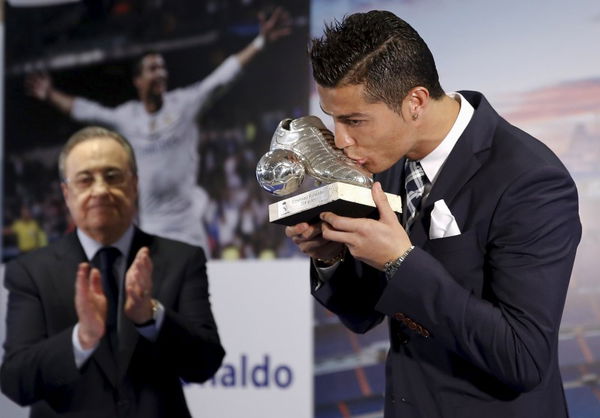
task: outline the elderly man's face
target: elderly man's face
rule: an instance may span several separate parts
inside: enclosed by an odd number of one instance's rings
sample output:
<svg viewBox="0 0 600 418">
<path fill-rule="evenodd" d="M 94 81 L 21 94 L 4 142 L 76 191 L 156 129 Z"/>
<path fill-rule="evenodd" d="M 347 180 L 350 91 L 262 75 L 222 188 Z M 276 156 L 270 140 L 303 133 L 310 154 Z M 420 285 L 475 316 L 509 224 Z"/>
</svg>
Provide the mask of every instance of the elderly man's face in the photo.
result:
<svg viewBox="0 0 600 418">
<path fill-rule="evenodd" d="M 125 231 L 132 222 L 136 211 L 137 189 L 137 179 L 131 171 L 129 156 L 123 147 L 116 140 L 104 138 L 86 140 L 76 145 L 70 152 L 65 161 L 65 170 L 66 182 L 62 184 L 63 195 L 71 215 L 77 227 L 94 239 L 106 245 L 115 242 Z"/>
</svg>

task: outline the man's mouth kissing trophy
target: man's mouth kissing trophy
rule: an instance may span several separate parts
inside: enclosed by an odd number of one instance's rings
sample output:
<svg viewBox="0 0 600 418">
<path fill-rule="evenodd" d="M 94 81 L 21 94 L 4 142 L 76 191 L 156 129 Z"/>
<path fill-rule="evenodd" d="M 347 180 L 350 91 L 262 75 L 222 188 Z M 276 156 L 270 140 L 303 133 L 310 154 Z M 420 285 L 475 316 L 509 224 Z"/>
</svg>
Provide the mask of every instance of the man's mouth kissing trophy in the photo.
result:
<svg viewBox="0 0 600 418">
<path fill-rule="evenodd" d="M 335 147 L 333 134 L 317 116 L 305 116 L 295 119 L 285 119 L 280 122 L 273 135 L 269 151 L 261 157 L 256 168 L 257 179 L 262 188 L 277 196 L 286 196 L 295 192 L 299 189 L 306 175 L 310 176 L 319 184 L 324 184 L 317 188 L 285 199 L 269 205 L 269 221 L 285 225 L 292 225 L 302 222 L 314 223 L 318 221 L 320 212 L 330 211 L 342 216 L 357 217 L 377 217 L 377 210 L 372 198 L 370 189 L 373 183 L 372 174 L 346 156 L 342 150 Z M 389 203 L 397 213 L 401 213 L 402 204 L 399 196 L 386 193 Z"/>
</svg>

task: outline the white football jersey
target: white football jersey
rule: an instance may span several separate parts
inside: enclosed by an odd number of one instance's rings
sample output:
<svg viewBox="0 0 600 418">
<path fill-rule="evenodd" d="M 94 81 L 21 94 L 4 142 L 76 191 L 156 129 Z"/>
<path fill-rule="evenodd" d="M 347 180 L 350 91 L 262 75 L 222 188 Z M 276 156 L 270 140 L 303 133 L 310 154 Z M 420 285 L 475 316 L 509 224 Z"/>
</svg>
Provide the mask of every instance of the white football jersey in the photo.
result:
<svg viewBox="0 0 600 418">
<path fill-rule="evenodd" d="M 204 247 L 208 255 L 207 238 L 202 221 L 203 214 L 208 203 L 208 197 L 205 191 L 197 185 L 199 166 L 198 148 L 199 132 L 196 120 L 197 116 L 222 89 L 233 81 L 241 71 L 241 65 L 235 56 L 230 56 L 205 79 L 186 87 L 167 92 L 161 109 L 152 115 L 148 113 L 141 102 L 137 100 L 127 102 L 114 108 L 109 108 L 84 98 L 75 98 L 71 116 L 78 121 L 94 122 L 111 127 L 125 137 L 131 144 L 136 154 L 139 183 L 139 226 L 146 232 Z"/>
</svg>

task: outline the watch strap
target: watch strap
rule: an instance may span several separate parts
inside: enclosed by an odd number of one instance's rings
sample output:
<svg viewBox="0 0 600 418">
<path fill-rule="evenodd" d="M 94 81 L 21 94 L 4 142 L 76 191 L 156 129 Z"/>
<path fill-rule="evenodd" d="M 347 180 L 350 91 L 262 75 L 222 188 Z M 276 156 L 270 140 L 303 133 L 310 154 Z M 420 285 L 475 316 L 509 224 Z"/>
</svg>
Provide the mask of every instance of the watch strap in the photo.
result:
<svg viewBox="0 0 600 418">
<path fill-rule="evenodd" d="M 394 274 L 406 258 L 415 247 L 412 244 L 404 253 L 397 258 L 389 261 L 384 264 L 384 270 L 386 277 L 388 280 L 392 278 Z"/>
<path fill-rule="evenodd" d="M 142 323 L 138 324 L 134 324 L 135 326 L 139 328 L 144 327 L 155 324 L 158 312 L 158 303 L 155 299 L 151 299 L 152 311 L 152 317 L 148 320 Z"/>
</svg>

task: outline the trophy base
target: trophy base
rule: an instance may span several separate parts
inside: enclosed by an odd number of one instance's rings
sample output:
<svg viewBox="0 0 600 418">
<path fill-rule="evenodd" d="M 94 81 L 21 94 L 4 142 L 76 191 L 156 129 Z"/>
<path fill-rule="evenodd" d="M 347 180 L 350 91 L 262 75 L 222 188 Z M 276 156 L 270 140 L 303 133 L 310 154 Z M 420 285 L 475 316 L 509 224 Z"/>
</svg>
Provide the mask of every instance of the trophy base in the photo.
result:
<svg viewBox="0 0 600 418">
<path fill-rule="evenodd" d="M 335 182 L 301 194 L 280 201 L 269 205 L 269 222 L 290 226 L 303 222 L 312 223 L 319 222 L 319 213 L 329 211 L 341 216 L 358 218 L 365 217 L 375 218 L 378 213 L 369 188 L 339 182 Z M 393 210 L 398 214 L 402 214 L 402 202 L 400 196 L 385 193 Z"/>
</svg>

